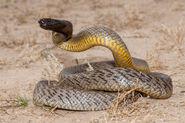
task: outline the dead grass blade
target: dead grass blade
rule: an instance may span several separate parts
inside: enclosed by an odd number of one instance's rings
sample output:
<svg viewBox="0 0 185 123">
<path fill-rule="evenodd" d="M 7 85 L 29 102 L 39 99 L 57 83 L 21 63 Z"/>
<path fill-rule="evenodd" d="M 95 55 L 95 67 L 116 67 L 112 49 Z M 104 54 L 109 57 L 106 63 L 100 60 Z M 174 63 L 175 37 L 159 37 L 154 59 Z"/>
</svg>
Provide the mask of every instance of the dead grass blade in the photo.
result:
<svg viewBox="0 0 185 123">
<path fill-rule="evenodd" d="M 166 65 L 168 64 L 172 64 L 171 61 L 170 57 L 173 57 L 173 60 L 179 61 L 183 61 L 185 50 L 185 24 L 182 19 L 179 23 L 174 26 L 164 25 L 164 24 L 157 28 L 161 36 L 160 40 L 156 43 L 154 48 L 153 49 L 149 54 L 147 51 L 147 61 L 149 61 L 151 70 L 156 70 L 156 69 L 160 70 L 164 70 L 169 68 L 170 67 Z M 166 62 L 165 60 L 166 58 Z M 175 67 L 177 67 L 176 65 Z"/>
<path fill-rule="evenodd" d="M 128 91 L 125 91 L 120 94 L 118 91 L 118 96 L 117 98 L 113 100 L 113 106 L 108 109 L 107 111 L 109 115 L 109 116 L 113 117 L 117 117 L 118 115 L 122 116 L 124 115 L 128 116 L 133 113 L 136 109 L 136 108 L 131 106 L 133 102 L 135 102 L 138 98 L 142 96 L 140 93 L 136 94 L 135 95 L 135 91 L 136 91 L 138 87 L 139 79 L 137 79 L 136 82 L 136 84 L 134 88 Z M 127 108 L 129 108 L 129 112 L 124 111 Z M 121 107 L 120 105 L 121 103 Z"/>
<path fill-rule="evenodd" d="M 160 40 L 159 45 L 163 46 L 165 49 L 169 50 L 169 51 L 173 49 L 178 51 L 180 54 L 180 55 L 184 56 L 184 53 L 181 51 L 183 51 L 185 47 L 184 48 L 185 44 L 185 23 L 184 25 L 183 20 L 182 20 L 174 27 L 168 25 L 164 25 L 164 23 L 161 27 L 161 30 L 160 30 L 162 37 L 161 42 Z"/>
<path fill-rule="evenodd" d="M 44 65 L 46 66 L 43 71 L 42 74 L 44 79 L 50 80 L 54 80 L 58 81 L 60 77 L 59 78 L 59 73 L 61 72 L 63 68 L 63 64 L 61 64 L 55 56 L 54 54 L 50 53 L 44 58 Z"/>
</svg>

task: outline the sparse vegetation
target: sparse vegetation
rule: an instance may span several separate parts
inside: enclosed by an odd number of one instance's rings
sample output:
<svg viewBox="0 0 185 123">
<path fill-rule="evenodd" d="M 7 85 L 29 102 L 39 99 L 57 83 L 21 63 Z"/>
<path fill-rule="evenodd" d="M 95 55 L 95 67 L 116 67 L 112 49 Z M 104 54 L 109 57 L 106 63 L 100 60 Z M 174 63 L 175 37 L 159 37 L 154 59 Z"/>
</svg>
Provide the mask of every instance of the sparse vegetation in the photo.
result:
<svg viewBox="0 0 185 123">
<path fill-rule="evenodd" d="M 171 7 L 172 11 L 182 11 L 184 8 L 183 3 L 179 2 L 180 1 L 175 1 L 172 5 Z"/>
<path fill-rule="evenodd" d="M 176 26 L 161 25 L 161 27 L 158 27 L 158 30 L 161 36 L 160 39 L 155 45 L 154 49 L 149 54 L 147 51 L 147 59 L 151 65 L 151 68 L 154 69 L 165 69 L 170 68 L 168 67 L 166 62 L 167 61 L 161 60 L 165 58 L 160 54 L 167 55 L 168 57 L 166 58 L 169 58 L 171 54 L 172 55 L 174 56 L 173 58 L 177 60 L 183 60 L 183 58 L 185 51 L 185 25 L 182 20 L 180 22 L 175 25 Z M 171 62 L 171 60 L 168 60 L 167 62 Z"/>
<path fill-rule="evenodd" d="M 58 81 L 60 77 L 59 78 L 59 73 L 61 72 L 63 68 L 63 64 L 61 64 L 55 56 L 54 54 L 50 53 L 48 53 L 44 59 L 44 64 L 46 67 L 44 69 L 42 74 L 44 79 L 50 80 L 54 80 Z"/>
<path fill-rule="evenodd" d="M 5 108 L 14 107 L 27 106 L 28 104 L 28 100 L 21 97 L 17 97 L 14 99 L 12 99 L 0 100 L 1 104 L 0 102 L 0 109 Z"/>
<path fill-rule="evenodd" d="M 162 47 L 160 48 L 165 48 L 166 50 L 171 51 L 177 50 L 180 55 L 184 56 L 184 52 L 183 51 L 185 47 L 184 48 L 185 44 L 185 25 L 183 20 L 182 20 L 174 27 L 166 25 L 162 25 L 162 27 L 160 31 L 162 35 L 162 38 L 160 42 L 158 43 L 160 44 L 156 44 L 157 46 L 161 45 Z"/>
<path fill-rule="evenodd" d="M 18 97 L 14 100 L 18 103 L 16 104 L 22 106 L 27 106 L 28 105 L 28 101 L 25 99 L 21 97 Z"/>
<path fill-rule="evenodd" d="M 124 15 L 125 13 L 125 22 L 124 26 L 127 26 L 128 28 L 128 26 L 133 28 L 140 29 L 142 27 L 144 16 L 143 12 L 141 12 L 138 10 L 131 8 L 133 7 L 128 6 L 127 9 L 126 8 Z"/>
<path fill-rule="evenodd" d="M 0 58 L 0 69 L 4 68 L 2 67 L 5 66 L 7 63 L 7 59 L 5 58 Z"/>
<path fill-rule="evenodd" d="M 100 15 L 96 17 L 97 22 L 95 23 L 105 25 L 118 31 L 120 31 L 127 28 L 140 29 L 142 26 L 144 19 L 144 13 L 136 9 L 132 9 L 134 8 L 129 6 L 128 7 L 124 7 L 125 9 L 125 11 L 119 13 L 115 13 L 111 11 L 109 11 Z"/>
<path fill-rule="evenodd" d="M 184 90 L 184 86 L 185 48 L 185 35 L 184 12 L 185 6 L 183 0 L 165 2 L 161 0 L 148 1 L 144 0 L 123 1 L 119 0 L 112 1 L 108 0 L 95 0 L 91 1 L 79 0 L 42 0 L 38 2 L 38 0 L 0 0 L 0 73 L 0 122 L 21 122 L 36 122 L 55 122 L 59 121 L 68 122 L 86 122 L 99 123 L 103 122 L 107 123 L 116 122 L 146 123 L 151 122 L 180 122 L 184 121 L 184 116 L 185 110 L 183 110 L 185 105 Z M 107 111 L 93 112 L 81 112 L 63 111 L 59 110 L 55 111 L 54 115 L 42 115 L 51 113 L 56 109 L 51 107 L 46 111 L 33 105 L 31 100 L 35 84 L 39 81 L 41 76 L 45 79 L 58 80 L 58 74 L 63 69 L 63 65 L 58 61 L 58 55 L 64 62 L 69 61 L 72 57 L 68 58 L 69 55 L 61 55 L 63 51 L 58 52 L 50 40 L 50 32 L 41 29 L 37 23 L 38 19 L 43 17 L 47 17 L 70 20 L 74 25 L 74 33 L 79 32 L 82 27 L 97 24 L 105 25 L 116 30 L 127 44 L 133 41 L 132 48 L 128 47 L 132 54 L 137 57 L 139 53 L 141 58 L 147 49 L 147 60 L 152 71 L 157 71 L 169 74 L 172 78 L 174 86 L 173 96 L 169 99 L 165 100 L 157 100 L 145 98 L 140 98 L 137 102 L 123 106 L 118 108 L 118 104 L 123 97 L 125 93 L 119 95 L 114 106 Z M 148 39 L 148 44 L 144 49 L 140 50 L 138 43 L 142 43 Z M 93 58 L 101 59 L 95 56 L 100 52 L 98 52 L 86 57 L 91 57 L 90 63 Z M 16 91 L 20 91 L 21 94 L 25 94 L 27 98 L 20 96 L 15 96 Z M 110 59 L 110 53 L 105 53 L 104 56 Z M 60 117 L 55 116 L 56 112 L 60 112 Z M 152 31 L 156 24 L 158 28 Z M 178 23 L 179 18 L 182 18 L 182 21 Z M 70 56 L 76 57 L 75 54 Z M 155 44 L 152 50 L 153 43 Z"/>
</svg>

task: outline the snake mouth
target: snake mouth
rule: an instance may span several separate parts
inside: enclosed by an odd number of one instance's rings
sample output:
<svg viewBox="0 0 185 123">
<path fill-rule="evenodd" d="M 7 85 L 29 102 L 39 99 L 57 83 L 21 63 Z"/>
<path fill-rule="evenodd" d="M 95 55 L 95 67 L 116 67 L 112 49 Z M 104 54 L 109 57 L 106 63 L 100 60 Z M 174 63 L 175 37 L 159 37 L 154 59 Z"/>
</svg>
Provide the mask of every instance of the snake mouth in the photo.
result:
<svg viewBox="0 0 185 123">
<path fill-rule="evenodd" d="M 48 19 L 44 18 L 41 19 L 37 22 L 39 23 L 41 28 L 48 30 L 50 29 L 47 27 L 51 27 L 47 25 L 49 24 L 47 23 L 49 19 L 48 17 Z"/>
<path fill-rule="evenodd" d="M 37 22 L 39 23 L 41 28 L 48 30 L 55 31 L 55 32 L 64 33 L 60 30 L 63 28 L 65 28 L 66 25 L 64 21 L 63 20 L 59 20 L 48 18 L 42 18 Z"/>
</svg>

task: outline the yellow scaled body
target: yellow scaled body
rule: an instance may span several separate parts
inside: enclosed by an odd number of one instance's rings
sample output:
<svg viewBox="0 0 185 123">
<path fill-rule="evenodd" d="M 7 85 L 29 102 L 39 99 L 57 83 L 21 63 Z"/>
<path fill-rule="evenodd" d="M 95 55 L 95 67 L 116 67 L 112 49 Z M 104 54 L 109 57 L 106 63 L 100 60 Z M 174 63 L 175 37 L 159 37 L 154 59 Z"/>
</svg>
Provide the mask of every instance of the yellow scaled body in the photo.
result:
<svg viewBox="0 0 185 123">
<path fill-rule="evenodd" d="M 112 51 L 114 58 L 115 63 L 117 67 L 128 67 L 147 72 L 149 72 L 149 68 L 146 62 L 143 60 L 135 58 L 132 58 L 125 44 L 118 34 L 110 29 L 106 27 L 100 26 L 96 27 L 95 25 L 95 27 L 91 27 L 86 29 L 87 30 L 83 30 L 77 34 L 72 36 L 73 37 L 66 41 L 65 37 L 61 33 L 53 32 L 52 38 L 54 43 L 59 47 L 65 50 L 75 52 L 79 52 L 84 51 L 92 47 L 97 46 L 103 46 L 108 48 Z"/>
</svg>

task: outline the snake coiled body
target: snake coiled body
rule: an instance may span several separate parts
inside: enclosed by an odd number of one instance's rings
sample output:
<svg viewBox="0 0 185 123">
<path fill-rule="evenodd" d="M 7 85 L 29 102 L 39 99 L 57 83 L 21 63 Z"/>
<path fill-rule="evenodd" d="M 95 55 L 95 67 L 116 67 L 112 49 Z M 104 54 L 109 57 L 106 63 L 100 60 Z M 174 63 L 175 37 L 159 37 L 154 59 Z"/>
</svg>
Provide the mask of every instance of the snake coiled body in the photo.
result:
<svg viewBox="0 0 185 123">
<path fill-rule="evenodd" d="M 65 50 L 77 52 L 83 51 L 88 49 L 94 46 L 103 46 L 109 48 L 112 52 L 114 57 L 114 61 L 110 61 L 90 63 L 94 69 L 93 71 L 86 71 L 89 65 L 84 64 L 64 69 L 61 73 L 59 82 L 54 81 L 50 81 L 44 80 L 39 82 L 36 86 L 34 90 L 33 98 L 36 103 L 38 103 L 51 106 L 55 106 L 59 108 L 73 110 L 103 110 L 108 108 L 112 104 L 112 100 L 116 98 L 118 91 L 125 91 L 135 89 L 137 95 L 140 92 L 148 95 L 153 98 L 169 98 L 172 94 L 173 89 L 172 82 L 171 78 L 165 74 L 159 73 L 150 72 L 147 63 L 143 60 L 131 57 L 129 52 L 125 44 L 118 34 L 112 30 L 106 27 L 100 26 L 96 26 L 88 28 L 82 31 L 75 35 L 72 35 L 72 24 L 67 21 L 62 21 L 51 19 L 46 18 L 39 21 L 41 27 L 48 30 L 54 31 L 52 36 L 54 44 L 61 48 Z M 129 95 L 124 98 L 129 101 L 131 95 Z"/>
</svg>

